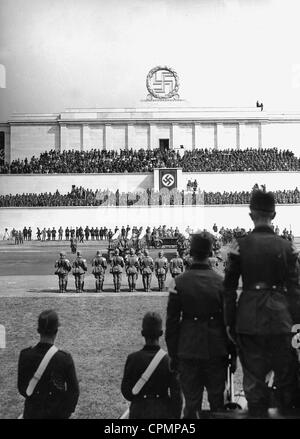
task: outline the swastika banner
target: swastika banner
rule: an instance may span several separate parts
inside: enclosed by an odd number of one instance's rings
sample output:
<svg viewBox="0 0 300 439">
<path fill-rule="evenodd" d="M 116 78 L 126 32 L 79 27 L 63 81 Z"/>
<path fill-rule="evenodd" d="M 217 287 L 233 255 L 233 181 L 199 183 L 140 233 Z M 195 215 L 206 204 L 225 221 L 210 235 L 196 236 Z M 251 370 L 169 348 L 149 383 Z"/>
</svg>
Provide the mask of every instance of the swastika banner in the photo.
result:
<svg viewBox="0 0 300 439">
<path fill-rule="evenodd" d="M 177 188 L 177 169 L 160 169 L 159 172 L 159 189 L 166 188 L 170 190 Z"/>
</svg>

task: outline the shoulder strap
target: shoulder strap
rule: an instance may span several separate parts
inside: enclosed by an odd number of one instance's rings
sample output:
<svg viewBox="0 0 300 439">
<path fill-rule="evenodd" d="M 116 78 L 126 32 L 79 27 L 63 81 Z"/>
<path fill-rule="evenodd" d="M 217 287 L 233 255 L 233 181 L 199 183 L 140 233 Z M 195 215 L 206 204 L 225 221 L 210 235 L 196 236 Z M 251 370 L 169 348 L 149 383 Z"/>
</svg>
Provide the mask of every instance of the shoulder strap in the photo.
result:
<svg viewBox="0 0 300 439">
<path fill-rule="evenodd" d="M 57 347 L 53 345 L 47 352 L 43 358 L 34 375 L 30 381 L 27 388 L 26 393 L 27 396 L 31 396 L 35 388 L 42 376 L 44 372 L 50 361 L 55 354 L 58 350 L 58 348 Z"/>
<path fill-rule="evenodd" d="M 132 390 L 133 395 L 137 395 L 140 391 L 142 388 L 150 378 L 153 373 L 159 364 L 166 354 L 166 352 L 162 349 L 160 349 L 153 358 L 148 366 L 140 378 L 135 385 Z"/>
</svg>

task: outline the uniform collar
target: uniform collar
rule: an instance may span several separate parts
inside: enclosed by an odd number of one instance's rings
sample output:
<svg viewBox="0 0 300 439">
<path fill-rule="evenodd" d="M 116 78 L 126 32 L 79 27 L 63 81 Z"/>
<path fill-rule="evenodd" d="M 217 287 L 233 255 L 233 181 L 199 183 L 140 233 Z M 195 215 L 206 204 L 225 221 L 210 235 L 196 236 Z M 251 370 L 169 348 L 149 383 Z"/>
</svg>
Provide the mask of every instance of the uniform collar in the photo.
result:
<svg viewBox="0 0 300 439">
<path fill-rule="evenodd" d="M 144 345 L 143 350 L 146 351 L 158 351 L 160 348 L 160 346 L 158 345 Z"/>
<path fill-rule="evenodd" d="M 275 234 L 275 233 L 271 226 L 266 225 L 263 225 L 255 227 L 253 231 L 251 232 L 254 233 L 260 233 L 264 232 L 268 233 Z"/>
<path fill-rule="evenodd" d="M 191 268 L 190 266 L 191 271 L 193 269 L 211 269 L 211 268 L 208 263 L 192 263 Z"/>
</svg>

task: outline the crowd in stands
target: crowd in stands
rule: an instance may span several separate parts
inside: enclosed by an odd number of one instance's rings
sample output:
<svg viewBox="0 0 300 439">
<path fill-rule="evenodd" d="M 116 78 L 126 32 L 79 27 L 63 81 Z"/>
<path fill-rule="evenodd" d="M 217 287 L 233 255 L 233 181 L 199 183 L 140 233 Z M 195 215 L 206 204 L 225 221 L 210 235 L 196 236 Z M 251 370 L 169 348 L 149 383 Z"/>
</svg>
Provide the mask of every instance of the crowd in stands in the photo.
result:
<svg viewBox="0 0 300 439">
<path fill-rule="evenodd" d="M 71 191 L 66 194 L 61 194 L 58 190 L 53 193 L 27 193 L 12 195 L 0 195 L 0 207 L 45 207 L 68 206 L 102 206 L 100 205 L 112 206 L 151 205 L 204 205 L 245 204 L 249 204 L 251 195 L 251 191 L 241 191 L 205 192 L 197 191 L 189 192 L 174 190 L 170 193 L 168 189 L 164 189 L 160 191 L 149 190 L 141 192 L 129 192 L 125 193 L 118 190 L 115 192 L 108 190 L 94 190 L 77 187 L 73 185 Z M 293 204 L 300 203 L 300 192 L 298 188 L 291 190 L 278 190 L 274 192 L 276 203 L 281 204 Z"/>
<path fill-rule="evenodd" d="M 300 170 L 300 158 L 296 157 L 292 151 L 273 148 L 265 149 L 197 149 L 186 151 L 181 155 L 175 150 L 164 151 L 160 149 L 147 150 L 143 149 L 135 150 L 131 149 L 118 151 L 93 149 L 88 151 L 78 151 L 70 150 L 61 152 L 52 150 L 43 153 L 38 157 L 22 160 L 18 159 L 13 161 L 10 165 L 6 164 L 0 166 L 0 173 L 22 174 L 35 173 L 99 173 L 152 172 L 154 168 L 169 167 L 177 167 L 182 168 L 184 172 L 255 171 L 295 171 Z"/>
</svg>

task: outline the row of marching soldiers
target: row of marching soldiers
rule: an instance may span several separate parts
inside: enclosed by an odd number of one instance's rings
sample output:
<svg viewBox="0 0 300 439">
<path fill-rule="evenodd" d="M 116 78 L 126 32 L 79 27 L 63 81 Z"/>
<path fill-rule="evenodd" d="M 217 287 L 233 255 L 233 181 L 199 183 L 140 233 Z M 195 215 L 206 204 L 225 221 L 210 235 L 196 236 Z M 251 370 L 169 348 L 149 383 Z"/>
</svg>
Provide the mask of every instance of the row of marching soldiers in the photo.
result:
<svg viewBox="0 0 300 439">
<path fill-rule="evenodd" d="M 177 251 L 175 257 L 171 259 L 170 264 L 164 255 L 163 251 L 159 251 L 158 256 L 155 260 L 149 256 L 149 252 L 146 248 L 143 255 L 136 255 L 135 251 L 132 247 L 128 256 L 124 259 L 119 253 L 118 249 L 114 250 L 114 255 L 108 260 L 98 251 L 92 262 L 92 273 L 95 278 L 95 286 L 96 292 L 102 292 L 103 288 L 108 262 L 110 266 L 110 272 L 113 278 L 115 292 L 120 292 L 123 270 L 125 270 L 128 280 L 129 291 L 132 292 L 136 291 L 136 283 L 140 272 L 142 276 L 143 285 L 145 293 L 151 291 L 151 286 L 152 278 L 154 271 L 157 278 L 159 291 L 164 291 L 166 278 L 169 269 L 173 279 L 184 271 L 185 260 L 181 259 Z M 59 293 L 66 292 L 68 280 L 68 275 L 71 269 L 75 279 L 76 292 L 79 293 L 83 292 L 84 286 L 84 277 L 88 267 L 86 260 L 82 257 L 81 252 L 77 251 L 77 256 L 72 265 L 66 257 L 64 252 L 60 252 L 60 257 L 55 263 L 55 273 L 59 279 Z"/>
</svg>

